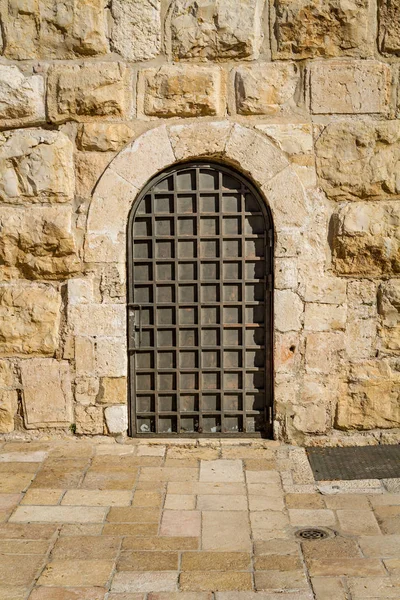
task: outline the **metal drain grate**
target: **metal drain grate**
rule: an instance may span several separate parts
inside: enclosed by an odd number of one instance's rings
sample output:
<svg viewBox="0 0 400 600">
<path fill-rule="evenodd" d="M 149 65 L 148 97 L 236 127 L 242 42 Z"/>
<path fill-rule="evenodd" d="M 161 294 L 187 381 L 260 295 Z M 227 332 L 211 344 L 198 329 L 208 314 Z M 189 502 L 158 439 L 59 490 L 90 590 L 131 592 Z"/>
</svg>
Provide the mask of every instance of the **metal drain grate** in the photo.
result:
<svg viewBox="0 0 400 600">
<path fill-rule="evenodd" d="M 301 530 L 300 530 L 295 533 L 295 537 L 299 538 L 299 539 L 308 541 L 317 540 L 322 540 L 334 537 L 335 533 L 327 529 L 317 528 L 306 528 Z"/>
<path fill-rule="evenodd" d="M 400 445 L 382 445 L 375 446 L 336 448 L 307 448 L 307 453 L 314 476 L 317 481 L 326 480 L 347 480 L 400 478 Z"/>
</svg>

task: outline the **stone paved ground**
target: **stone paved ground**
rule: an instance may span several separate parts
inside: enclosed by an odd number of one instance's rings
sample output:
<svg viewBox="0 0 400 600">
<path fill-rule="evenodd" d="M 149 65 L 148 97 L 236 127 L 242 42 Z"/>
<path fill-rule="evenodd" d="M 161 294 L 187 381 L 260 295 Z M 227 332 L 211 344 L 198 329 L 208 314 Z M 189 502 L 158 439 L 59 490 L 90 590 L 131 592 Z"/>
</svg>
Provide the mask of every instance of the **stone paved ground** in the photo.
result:
<svg viewBox="0 0 400 600">
<path fill-rule="evenodd" d="M 397 480 L 328 483 L 315 484 L 303 450 L 274 442 L 204 441 L 171 444 L 130 442 L 123 444 L 103 439 L 91 441 L 74 439 L 69 441 L 0 442 L 0 600 L 257 600 L 383 600 L 400 598 L 400 486 Z M 299 542 L 293 534 L 302 526 L 323 526 L 338 532 L 336 537 L 326 540 Z"/>
</svg>

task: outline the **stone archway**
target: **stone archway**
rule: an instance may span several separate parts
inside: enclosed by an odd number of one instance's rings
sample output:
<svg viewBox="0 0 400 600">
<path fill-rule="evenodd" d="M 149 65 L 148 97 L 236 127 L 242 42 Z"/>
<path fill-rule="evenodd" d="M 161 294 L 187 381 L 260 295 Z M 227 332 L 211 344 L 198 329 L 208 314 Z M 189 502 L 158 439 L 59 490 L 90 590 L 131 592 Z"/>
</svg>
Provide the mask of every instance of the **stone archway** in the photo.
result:
<svg viewBox="0 0 400 600">
<path fill-rule="evenodd" d="M 178 162 L 203 158 L 215 159 L 236 168 L 254 182 L 271 211 L 274 222 L 277 245 L 276 263 L 304 255 L 304 270 L 303 279 L 310 276 L 306 253 L 308 235 L 311 255 L 318 251 L 313 277 L 319 269 L 322 275 L 325 249 L 317 247 L 310 225 L 315 211 L 295 171 L 282 151 L 260 132 L 229 121 L 210 121 L 157 127 L 148 131 L 132 142 L 114 158 L 102 176 L 95 189 L 89 211 L 84 249 L 84 260 L 94 268 L 98 264 L 112 264 L 121 271 L 125 270 L 126 252 L 126 232 L 128 216 L 131 206 L 145 184 L 158 173 Z M 289 360 L 289 372 L 286 363 L 286 359 L 282 361 L 282 346 L 289 346 L 293 355 L 302 343 L 304 301 L 297 292 L 298 282 L 294 282 L 275 291 L 275 321 L 277 334 L 275 344 L 277 375 L 275 386 L 276 411 L 275 416 L 276 435 L 280 436 L 283 428 L 287 428 L 287 412 L 293 415 L 292 404 L 296 405 L 296 400 L 302 367 L 299 360 Z M 126 358 L 127 354 L 124 306 L 109 304 L 104 317 L 108 322 L 106 337 L 118 343 L 119 369 L 117 376 L 127 372 Z M 289 409 L 287 405 L 287 391 L 288 379 L 296 381 Z M 96 319 L 91 317 L 91 335 L 96 337 Z M 126 414 L 126 399 L 121 397 L 120 412 Z M 104 325 L 99 321 L 99 336 L 104 338 Z"/>
</svg>

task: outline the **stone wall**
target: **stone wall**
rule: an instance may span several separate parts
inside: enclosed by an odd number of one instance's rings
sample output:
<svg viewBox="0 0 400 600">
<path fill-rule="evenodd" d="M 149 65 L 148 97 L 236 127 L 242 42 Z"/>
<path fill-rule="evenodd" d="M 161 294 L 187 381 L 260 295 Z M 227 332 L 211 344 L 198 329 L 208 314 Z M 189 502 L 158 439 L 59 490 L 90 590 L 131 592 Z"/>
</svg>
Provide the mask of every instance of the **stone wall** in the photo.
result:
<svg viewBox="0 0 400 600">
<path fill-rule="evenodd" d="M 174 162 L 202 156 L 216 157 L 239 168 L 257 184 L 272 209 L 275 225 L 275 436 L 295 443 L 330 444 L 391 442 L 400 438 L 400 4 L 386 0 L 183 0 L 68 0 L 62 4 L 53 0 L 3 0 L 0 9 L 0 433 L 73 429 L 79 434 L 119 434 L 127 428 L 125 312 L 125 234 L 128 211 L 146 180 Z"/>
</svg>

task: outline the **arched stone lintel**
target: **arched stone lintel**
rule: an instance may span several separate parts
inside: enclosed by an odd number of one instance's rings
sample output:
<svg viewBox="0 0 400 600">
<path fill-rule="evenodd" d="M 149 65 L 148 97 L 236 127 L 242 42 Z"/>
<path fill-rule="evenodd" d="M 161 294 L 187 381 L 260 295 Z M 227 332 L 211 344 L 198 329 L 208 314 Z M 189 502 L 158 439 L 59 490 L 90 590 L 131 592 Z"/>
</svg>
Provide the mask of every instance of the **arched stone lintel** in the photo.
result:
<svg viewBox="0 0 400 600">
<path fill-rule="evenodd" d="M 257 185 L 271 210 L 276 232 L 296 229 L 305 230 L 310 216 L 310 205 L 303 186 L 282 151 L 260 132 L 233 122 L 226 120 L 158 126 L 141 135 L 118 154 L 110 164 L 96 186 L 90 207 L 85 242 L 85 262 L 125 262 L 126 226 L 130 209 L 139 192 L 150 179 L 166 168 L 178 162 L 206 157 L 213 158 L 237 168 Z"/>
</svg>

